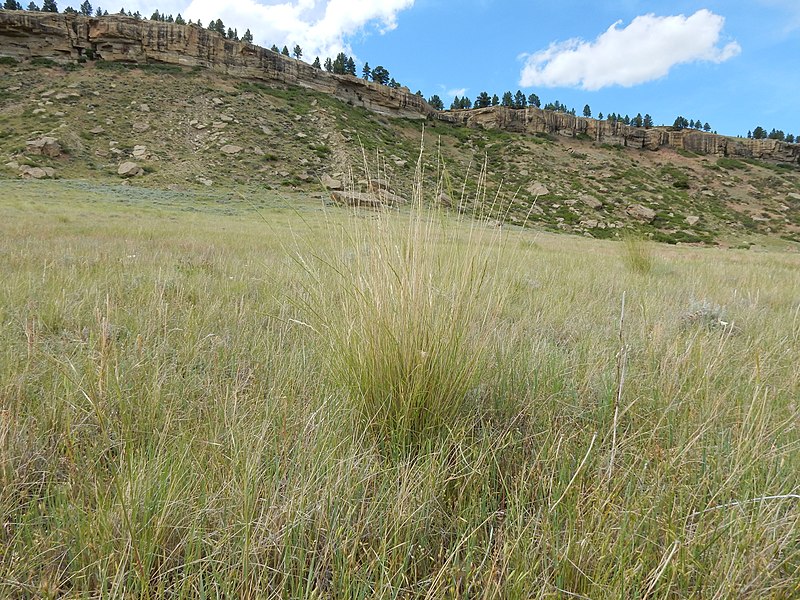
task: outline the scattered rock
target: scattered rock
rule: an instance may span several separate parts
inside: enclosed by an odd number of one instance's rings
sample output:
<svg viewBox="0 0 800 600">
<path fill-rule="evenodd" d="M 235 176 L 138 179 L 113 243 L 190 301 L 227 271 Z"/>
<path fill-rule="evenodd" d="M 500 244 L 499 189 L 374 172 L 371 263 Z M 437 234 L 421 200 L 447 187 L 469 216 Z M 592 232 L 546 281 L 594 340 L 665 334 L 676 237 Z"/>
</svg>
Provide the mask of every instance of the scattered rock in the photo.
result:
<svg viewBox="0 0 800 600">
<path fill-rule="evenodd" d="M 150 128 L 150 123 L 143 121 L 135 121 L 132 126 L 134 132 L 141 133 L 148 131 Z"/>
<path fill-rule="evenodd" d="M 26 153 L 42 155 L 52 158 L 57 157 L 61 155 L 61 146 L 57 139 L 49 136 L 43 136 L 26 142 Z"/>
<path fill-rule="evenodd" d="M 788 195 L 787 193 L 787 198 L 793 200 L 800 201 L 800 193 L 789 193 Z"/>
<path fill-rule="evenodd" d="M 693 216 L 687 216 L 685 220 L 689 226 L 693 226 L 697 224 L 700 220 L 700 218 L 701 217 L 692 215 Z"/>
<path fill-rule="evenodd" d="M 198 182 L 206 186 L 211 186 L 213 185 L 213 181 L 209 179 L 202 177 L 198 176 L 196 178 Z"/>
<path fill-rule="evenodd" d="M 242 147 L 230 144 L 222 146 L 221 150 L 224 154 L 233 155 L 237 154 L 243 150 Z"/>
<path fill-rule="evenodd" d="M 324 173 L 321 178 L 321 182 L 324 187 L 330 190 L 343 190 L 343 185 L 341 180 L 335 179 Z"/>
<path fill-rule="evenodd" d="M 445 207 L 452 207 L 452 200 L 450 196 L 444 192 L 439 194 L 437 199 L 438 203 Z"/>
<path fill-rule="evenodd" d="M 332 191 L 331 193 L 331 197 L 336 203 L 355 207 L 378 208 L 382 206 L 381 200 L 374 195 L 360 192 Z"/>
<path fill-rule="evenodd" d="M 91 133 L 95 135 L 97 135 L 101 134 L 105 132 L 104 128 L 102 126 L 98 126 L 88 131 Z"/>
<path fill-rule="evenodd" d="M 143 112 L 149 113 L 150 112 L 150 108 L 148 104 L 141 103 L 139 106 L 140 111 Z"/>
<path fill-rule="evenodd" d="M 43 114 L 47 112 L 47 110 L 43 108 L 36 108 L 38 109 L 34 109 L 32 112 L 33 115 Z"/>
<path fill-rule="evenodd" d="M 227 123 L 227 122 L 231 122 L 234 120 L 233 117 L 232 117 L 228 115 L 221 115 L 220 118 L 220 120 Z"/>
<path fill-rule="evenodd" d="M 212 123 L 212 128 L 215 129 L 223 129 L 227 127 L 227 123 L 225 123 L 220 121 L 216 121 Z"/>
<path fill-rule="evenodd" d="M 126 177 L 132 177 L 143 174 L 143 169 L 137 164 L 133 162 L 127 161 L 122 163 L 119 167 L 117 172 L 119 176 Z"/>
<path fill-rule="evenodd" d="M 211 99 L 212 103 L 216 106 L 220 106 L 224 104 L 224 103 L 220 98 L 216 97 Z"/>
<path fill-rule="evenodd" d="M 581 220 L 580 225 L 582 226 L 589 229 L 593 229 L 598 227 L 599 223 L 597 220 L 591 219 Z"/>
<path fill-rule="evenodd" d="M 369 190 L 375 192 L 380 190 L 384 190 L 389 191 L 391 188 L 388 181 L 385 179 L 379 178 L 375 178 L 368 181 L 368 186 Z"/>
<path fill-rule="evenodd" d="M 17 170 L 21 167 L 20 166 L 18 162 L 14 160 L 13 160 L 6 163 L 5 164 L 6 167 L 13 170 Z"/>
<path fill-rule="evenodd" d="M 55 174 L 55 169 L 48 167 L 35 167 L 23 166 L 20 171 L 21 177 L 26 178 L 38 179 L 47 178 L 53 178 Z"/>
<path fill-rule="evenodd" d="M 308 137 L 307 134 L 306 134 L 302 132 L 298 132 L 295 136 L 299 139 L 304 139 Z"/>
<path fill-rule="evenodd" d="M 596 210 L 600 209 L 603 205 L 602 201 L 601 201 L 594 196 L 587 194 L 583 194 L 580 199 L 583 203 L 590 208 Z"/>
<path fill-rule="evenodd" d="M 647 222 L 652 222 L 656 216 L 656 212 L 653 210 L 640 204 L 634 204 L 626 207 L 626 213 L 630 216 L 636 219 Z"/>
<path fill-rule="evenodd" d="M 533 182 L 528 186 L 527 190 L 531 195 L 538 196 L 542 196 L 547 195 L 550 193 L 548 188 L 543 184 L 539 182 Z"/>
<path fill-rule="evenodd" d="M 147 155 L 147 150 L 146 146 L 142 145 L 135 145 L 133 149 L 132 154 L 134 158 L 144 159 Z"/>
</svg>

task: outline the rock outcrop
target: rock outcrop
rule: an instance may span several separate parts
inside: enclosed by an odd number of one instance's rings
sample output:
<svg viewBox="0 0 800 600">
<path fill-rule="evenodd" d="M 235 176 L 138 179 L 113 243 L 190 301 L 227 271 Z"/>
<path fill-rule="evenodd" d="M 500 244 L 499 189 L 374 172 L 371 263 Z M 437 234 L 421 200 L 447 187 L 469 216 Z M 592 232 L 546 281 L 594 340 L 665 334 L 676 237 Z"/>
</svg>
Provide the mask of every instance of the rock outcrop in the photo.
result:
<svg viewBox="0 0 800 600">
<path fill-rule="evenodd" d="M 0 56 L 24 60 L 43 57 L 63 64 L 89 58 L 138 64 L 158 63 L 203 68 L 281 86 L 298 86 L 329 94 L 344 101 L 382 114 L 412 118 L 430 118 L 475 128 L 496 129 L 524 134 L 553 134 L 561 136 L 587 138 L 598 142 L 640 149 L 656 150 L 666 147 L 722 157 L 762 159 L 782 163 L 800 164 L 800 144 L 789 144 L 774 140 L 757 140 L 728 137 L 691 130 L 675 130 L 663 127 L 647 129 L 534 108 L 514 109 L 500 106 L 469 110 L 436 111 L 421 97 L 411 93 L 407 88 L 392 88 L 351 76 L 328 73 L 303 62 L 252 44 L 226 39 L 216 33 L 197 26 L 136 19 L 119 15 L 95 18 L 80 15 L 21 11 L 0 11 Z M 137 133 L 149 129 L 147 121 L 137 121 L 133 127 Z M 198 130 L 206 127 L 202 124 L 196 124 Z"/>
<path fill-rule="evenodd" d="M 575 116 L 565 113 L 547 111 L 532 107 L 518 109 L 498 106 L 478 109 L 438 112 L 435 119 L 476 128 L 495 129 L 524 134 L 551 134 L 570 137 L 581 137 L 604 143 L 640 149 L 657 150 L 665 146 L 697 153 L 722 157 L 763 159 L 776 162 L 800 164 L 800 144 L 790 144 L 774 140 L 760 140 L 728 137 L 694 130 L 675 130 L 671 128 L 657 127 L 646 129 L 629 126 L 619 122 L 611 122 Z"/>
<path fill-rule="evenodd" d="M 20 60 L 43 58 L 65 63 L 88 58 L 142 64 L 157 63 L 206 68 L 231 75 L 268 82 L 272 84 L 300 86 L 329 94 L 354 105 L 363 106 L 377 113 L 410 118 L 423 118 L 434 112 L 424 99 L 412 93 L 406 88 L 392 88 L 347 75 L 339 75 L 316 69 L 308 64 L 252 44 L 230 40 L 201 27 L 115 16 L 93 18 L 80 15 L 21 11 L 0 11 L 0 57 L 10 57 Z"/>
</svg>

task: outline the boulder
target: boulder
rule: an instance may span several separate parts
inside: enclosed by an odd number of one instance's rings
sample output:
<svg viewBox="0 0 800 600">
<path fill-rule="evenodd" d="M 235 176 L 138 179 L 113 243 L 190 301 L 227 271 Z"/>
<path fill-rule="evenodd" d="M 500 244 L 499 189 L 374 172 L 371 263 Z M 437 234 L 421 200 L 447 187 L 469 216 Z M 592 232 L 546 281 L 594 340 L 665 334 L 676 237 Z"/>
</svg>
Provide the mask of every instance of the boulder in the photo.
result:
<svg viewBox="0 0 800 600">
<path fill-rule="evenodd" d="M 692 215 L 693 216 L 687 216 L 685 220 L 689 226 L 693 226 L 697 224 L 700 220 L 700 218 L 701 217 Z"/>
<path fill-rule="evenodd" d="M 527 191 L 532 195 L 537 196 L 543 196 L 549 194 L 549 189 L 543 184 L 539 182 L 533 182 L 527 187 Z"/>
<path fill-rule="evenodd" d="M 372 178 L 367 184 L 369 189 L 374 192 L 376 191 L 383 190 L 389 191 L 391 188 L 388 181 L 386 179 L 376 178 Z"/>
<path fill-rule="evenodd" d="M 603 205 L 602 201 L 601 201 L 594 196 L 587 194 L 583 194 L 580 199 L 585 205 L 592 209 L 596 210 L 601 209 Z"/>
<path fill-rule="evenodd" d="M 117 172 L 119 176 L 126 177 L 132 177 L 143 174 L 143 169 L 139 165 L 135 163 L 130 161 L 126 161 L 121 164 L 118 168 Z"/>
<path fill-rule="evenodd" d="M 60 156 L 62 151 L 60 144 L 57 139 L 49 136 L 43 136 L 26 142 L 26 153 L 42 155 L 52 158 Z"/>
<path fill-rule="evenodd" d="M 146 146 L 142 145 L 135 145 L 132 152 L 133 157 L 141 159 L 146 158 L 147 154 L 147 150 Z"/>
<path fill-rule="evenodd" d="M 321 182 L 323 186 L 327 189 L 332 190 L 343 190 L 343 185 L 341 180 L 335 179 L 324 173 L 321 178 Z"/>
<path fill-rule="evenodd" d="M 53 178 L 55 174 L 55 169 L 48 167 L 35 167 L 23 166 L 20 172 L 21 177 L 26 178 L 38 179 L 49 178 Z"/>
<path fill-rule="evenodd" d="M 374 195 L 360 192 L 342 191 L 337 190 L 331 192 L 331 197 L 336 203 L 347 206 L 371 208 L 379 208 L 383 206 L 381 200 Z"/>
<path fill-rule="evenodd" d="M 228 155 L 233 155 L 237 154 L 243 150 L 242 147 L 230 144 L 222 146 L 221 151 Z"/>
<path fill-rule="evenodd" d="M 653 210 L 640 204 L 634 204 L 626 207 L 626 213 L 631 217 L 644 222 L 652 222 L 656 216 L 656 212 Z"/>
</svg>

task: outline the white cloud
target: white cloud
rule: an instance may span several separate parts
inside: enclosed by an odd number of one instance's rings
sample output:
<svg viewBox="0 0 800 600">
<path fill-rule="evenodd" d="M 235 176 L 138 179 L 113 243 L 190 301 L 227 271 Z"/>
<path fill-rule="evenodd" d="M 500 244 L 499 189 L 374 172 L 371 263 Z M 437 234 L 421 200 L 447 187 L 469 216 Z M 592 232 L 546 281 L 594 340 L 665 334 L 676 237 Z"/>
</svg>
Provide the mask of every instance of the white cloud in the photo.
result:
<svg viewBox="0 0 800 600">
<path fill-rule="evenodd" d="M 629 87 L 663 77 L 676 65 L 702 61 L 720 63 L 739 55 L 742 47 L 734 40 L 720 48 L 720 40 L 725 18 L 703 9 L 688 17 L 682 15 L 661 17 L 651 14 L 636 17 L 627 27 L 619 28 L 621 22 L 614 23 L 609 29 L 592 42 L 576 39 L 551 44 L 549 48 L 530 55 L 525 54 L 520 57 L 526 61 L 520 76 L 520 86 L 580 87 L 586 90 L 595 90 L 614 85 Z"/>
<path fill-rule="evenodd" d="M 278 1 L 236 0 L 226 3 L 219 3 L 215 0 L 192 0 L 182 13 L 186 19 L 201 20 L 206 26 L 210 20 L 220 18 L 226 26 L 238 29 L 240 35 L 249 28 L 254 37 L 255 43 L 268 47 L 274 44 L 280 47 L 287 45 L 290 50 L 298 43 L 303 50 L 305 59 L 311 59 L 318 55 L 324 59 L 328 56 L 333 57 L 340 51 L 349 51 L 347 37 L 374 26 L 382 33 L 396 28 L 398 12 L 413 6 L 415 0 L 290 0 Z"/>
<path fill-rule="evenodd" d="M 457 89 L 452 89 L 448 90 L 445 92 L 446 96 L 451 97 L 456 97 L 454 96 L 462 97 L 467 94 L 466 93 L 468 88 L 455 88 Z"/>
</svg>

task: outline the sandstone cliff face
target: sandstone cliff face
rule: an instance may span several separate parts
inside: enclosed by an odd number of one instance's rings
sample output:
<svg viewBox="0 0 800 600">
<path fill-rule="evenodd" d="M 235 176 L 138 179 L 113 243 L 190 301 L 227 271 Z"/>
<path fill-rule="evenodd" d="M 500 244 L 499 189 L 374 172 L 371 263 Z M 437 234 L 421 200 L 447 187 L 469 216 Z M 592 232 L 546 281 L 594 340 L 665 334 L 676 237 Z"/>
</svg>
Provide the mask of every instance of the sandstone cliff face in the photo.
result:
<svg viewBox="0 0 800 600">
<path fill-rule="evenodd" d="M 410 118 L 423 118 L 434 111 L 423 99 L 411 93 L 407 88 L 394 89 L 351 76 L 331 74 L 314 68 L 308 64 L 251 44 L 226 39 L 201 27 L 134 19 L 120 16 L 92 18 L 72 14 L 36 13 L 21 11 L 0 11 L 0 56 L 9 56 L 19 60 L 41 57 L 61 62 L 70 62 L 91 54 L 102 60 L 138 63 L 165 63 L 191 67 L 199 66 L 232 75 L 278 84 L 299 86 L 330 94 L 340 99 L 379 113 Z"/>
<path fill-rule="evenodd" d="M 626 147 L 654 150 L 664 147 L 687 150 L 695 153 L 734 158 L 753 158 L 785 163 L 800 164 L 800 144 L 789 144 L 775 140 L 759 140 L 727 137 L 693 130 L 673 130 L 661 127 L 646 129 L 633 127 L 617 122 L 602 121 L 528 107 L 524 109 L 514 109 L 499 106 L 479 109 L 442 112 L 436 114 L 437 119 L 470 127 L 490 129 L 496 128 L 511 132 L 532 134 L 545 133 L 573 137 L 583 134 L 600 143 L 619 144 Z"/>
<path fill-rule="evenodd" d="M 0 11 L 0 56 L 9 56 L 21 60 L 41 57 L 63 62 L 74 61 L 93 53 L 98 59 L 139 63 L 165 63 L 191 67 L 199 66 L 232 75 L 283 85 L 299 86 L 329 94 L 342 100 L 378 113 L 409 118 L 431 118 L 478 128 L 495 128 L 523 134 L 546 133 L 572 137 L 582 134 L 598 142 L 652 150 L 669 147 L 722 157 L 761 159 L 785 163 L 800 164 L 800 144 L 788 144 L 774 140 L 756 140 L 727 137 L 690 130 L 676 131 L 666 128 L 643 129 L 529 107 L 525 109 L 498 107 L 459 111 L 436 112 L 421 98 L 413 94 L 406 88 L 394 89 L 350 76 L 336 75 L 315 69 L 307 63 L 286 57 L 255 45 L 228 40 L 203 28 L 115 16 L 92 18 L 76 15 L 19 11 Z"/>
</svg>

